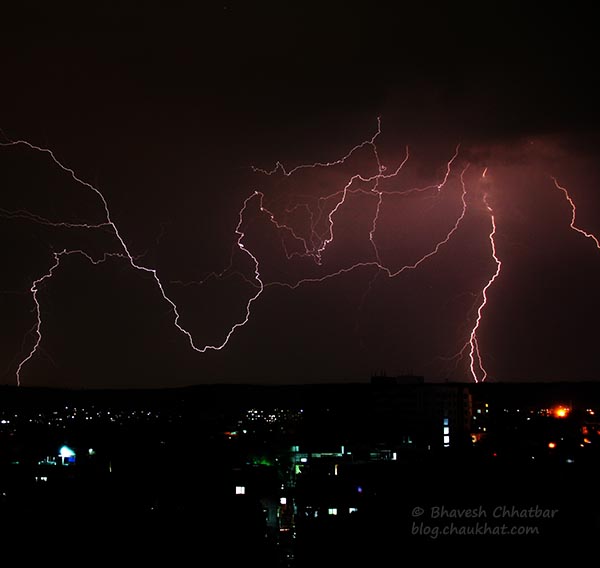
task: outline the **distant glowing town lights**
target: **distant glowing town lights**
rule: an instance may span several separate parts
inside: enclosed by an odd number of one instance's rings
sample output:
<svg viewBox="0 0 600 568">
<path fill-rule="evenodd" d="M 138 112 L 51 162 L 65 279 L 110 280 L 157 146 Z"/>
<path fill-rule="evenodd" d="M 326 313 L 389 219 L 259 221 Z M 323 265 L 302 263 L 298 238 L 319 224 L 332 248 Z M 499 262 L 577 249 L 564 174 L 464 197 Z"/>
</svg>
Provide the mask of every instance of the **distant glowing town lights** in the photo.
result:
<svg viewBox="0 0 600 568">
<path fill-rule="evenodd" d="M 565 418 L 569 415 L 570 411 L 571 410 L 567 407 L 563 406 L 558 406 L 553 409 L 553 416 L 556 418 Z"/>
</svg>

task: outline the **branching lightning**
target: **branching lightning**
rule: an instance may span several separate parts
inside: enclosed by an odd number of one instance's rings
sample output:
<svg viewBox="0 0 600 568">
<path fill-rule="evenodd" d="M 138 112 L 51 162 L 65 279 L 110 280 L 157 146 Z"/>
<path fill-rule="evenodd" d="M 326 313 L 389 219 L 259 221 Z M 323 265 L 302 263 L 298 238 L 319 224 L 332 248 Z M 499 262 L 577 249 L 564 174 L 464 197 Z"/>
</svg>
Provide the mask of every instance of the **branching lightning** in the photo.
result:
<svg viewBox="0 0 600 568">
<path fill-rule="evenodd" d="M 50 279 L 58 268 L 62 257 L 76 254 L 81 255 L 94 265 L 104 262 L 110 257 L 126 258 L 123 254 L 117 253 L 104 253 L 101 259 L 96 260 L 82 250 L 69 250 L 63 249 L 62 251 L 53 253 L 54 260 L 53 264 L 46 273 L 34 281 L 30 289 L 35 306 L 36 322 L 32 329 L 36 338 L 33 346 L 27 356 L 19 362 L 16 372 L 16 382 L 19 387 L 21 384 L 21 372 L 24 366 L 36 353 L 40 345 L 42 338 L 41 330 L 42 324 L 41 308 L 38 296 L 41 284 L 45 281 Z"/>
<path fill-rule="evenodd" d="M 498 256 L 495 238 L 497 229 L 495 215 L 493 210 L 489 203 L 487 193 L 483 197 L 483 202 L 490 219 L 491 229 L 488 235 L 491 255 L 496 267 L 494 272 L 478 295 L 479 300 L 477 307 L 474 324 L 471 330 L 467 341 L 456 355 L 449 358 L 459 361 L 463 358 L 467 351 L 469 362 L 468 368 L 473 382 L 484 382 L 488 377 L 488 372 L 484 365 L 479 343 L 478 333 L 480 329 L 483 318 L 483 312 L 488 303 L 488 292 L 501 273 L 502 262 Z M 481 179 L 485 179 L 489 168 L 485 167 L 482 173 Z"/>
<path fill-rule="evenodd" d="M 600 243 L 598 239 L 594 234 L 587 232 L 576 225 L 576 206 L 567 189 L 559 184 L 556 178 L 552 177 L 552 179 L 557 189 L 561 190 L 569 204 L 571 209 L 571 217 L 570 228 L 575 231 L 592 240 L 595 244 L 596 248 L 600 249 Z"/>
<path fill-rule="evenodd" d="M 22 209 L 11 210 L 0 208 L 0 217 L 34 223 L 59 229 L 102 230 L 113 236 L 115 249 L 96 257 L 81 249 L 52 252 L 53 262 L 47 270 L 33 281 L 29 290 L 34 304 L 35 323 L 30 332 L 34 338 L 33 344 L 16 367 L 16 383 L 20 386 L 24 369 L 41 348 L 43 324 L 40 292 L 53 277 L 67 257 L 77 254 L 96 266 L 113 257 L 123 260 L 134 270 L 151 276 L 163 301 L 168 305 L 173 317 L 173 324 L 186 338 L 192 349 L 199 353 L 223 349 L 237 330 L 249 323 L 253 305 L 268 287 L 281 287 L 294 290 L 304 285 L 321 283 L 363 268 L 375 269 L 362 301 L 379 275 L 395 278 L 406 272 L 418 268 L 438 254 L 458 232 L 468 212 L 471 201 L 465 177 L 470 166 L 467 162 L 456 169 L 460 146 L 456 146 L 446 163 L 445 171 L 437 183 L 423 187 L 389 189 L 411 158 L 408 146 L 395 168 L 389 169 L 382 163 L 376 142 L 381 134 L 381 122 L 378 117 L 376 131 L 370 138 L 356 145 L 341 158 L 327 162 L 304 164 L 288 169 L 278 161 L 273 169 L 251 168 L 258 176 L 281 176 L 288 178 L 303 171 L 347 166 L 357 151 L 368 151 L 372 160 L 369 173 L 352 173 L 332 193 L 289 204 L 278 214 L 264 190 L 254 190 L 244 199 L 238 214 L 230 261 L 224 270 L 211 273 L 201 280 L 193 282 L 169 281 L 169 285 L 201 285 L 212 279 L 219 280 L 235 276 L 249 284 L 251 291 L 240 318 L 230 326 L 220 341 L 201 346 L 181 323 L 180 310 L 168 294 L 156 268 L 146 266 L 131 251 L 111 215 L 107 200 L 99 189 L 77 176 L 73 169 L 62 164 L 51 150 L 21 140 L 4 143 L 0 146 L 21 146 L 44 155 L 81 187 L 94 193 L 100 203 L 104 219 L 95 223 L 56 221 Z M 247 247 L 245 224 L 247 217 L 252 214 L 261 216 L 274 227 L 280 237 L 286 260 L 308 259 L 321 269 L 326 266 L 329 248 L 336 238 L 336 221 L 356 195 L 374 200 L 372 213 L 368 220 L 368 239 L 371 252 L 366 259 L 315 276 L 301 278 L 291 282 L 265 280 L 261 273 L 258 255 Z M 461 184 L 458 211 L 441 237 L 420 257 L 400 267 L 392 267 L 384 262 L 378 246 L 378 232 L 381 213 L 391 198 L 420 194 L 435 198 L 444 190 L 451 177 Z M 485 194 L 482 201 L 491 222 L 487 238 L 495 270 L 478 294 L 474 310 L 474 322 L 462 349 L 452 358 L 468 358 L 468 372 L 475 383 L 485 381 L 489 375 L 485 366 L 479 337 L 485 312 L 489 302 L 489 291 L 501 274 L 502 262 L 498 256 L 496 242 L 497 227 L 495 214 Z M 576 207 L 567 190 L 552 178 L 556 187 L 563 192 L 572 209 L 571 228 L 593 241 L 600 250 L 600 240 L 576 225 Z M 240 253 L 245 255 L 253 267 L 250 275 L 234 269 L 234 256 Z M 308 220 L 308 228 L 303 230 L 288 219 L 299 213 Z M 486 166 L 481 177 L 485 179 L 489 170 Z"/>
<path fill-rule="evenodd" d="M 167 294 L 156 270 L 139 264 L 128 248 L 117 226 L 112 220 L 107 201 L 101 191 L 94 186 L 78 177 L 74 170 L 62 164 L 51 150 L 40 147 L 23 140 L 19 140 L 0 144 L 4 146 L 23 146 L 46 155 L 62 170 L 70 176 L 74 181 L 95 193 L 101 202 L 104 211 L 105 221 L 97 224 L 58 222 L 54 222 L 36 214 L 20 210 L 14 211 L 0 210 L 0 215 L 10 218 L 19 218 L 53 227 L 90 229 L 109 228 L 120 245 L 121 253 L 106 253 L 102 260 L 96 261 L 82 250 L 64 250 L 59 253 L 54 253 L 54 263 L 46 273 L 34 281 L 30 289 L 35 306 L 36 322 L 33 329 L 36 339 L 32 348 L 25 358 L 17 365 L 16 378 L 17 385 L 21 385 L 21 373 L 26 363 L 32 359 L 39 347 L 42 340 L 41 330 L 42 326 L 41 309 L 38 297 L 40 285 L 51 278 L 59 267 L 62 257 L 73 254 L 81 254 L 94 264 L 105 261 L 108 256 L 124 257 L 135 270 L 150 274 L 154 280 L 164 301 L 169 304 L 174 315 L 174 324 L 178 330 L 186 336 L 192 349 L 201 353 L 211 350 L 220 350 L 225 346 L 236 329 L 246 324 L 249 319 L 251 305 L 262 293 L 264 286 L 260 278 L 258 259 L 243 245 L 244 234 L 241 229 L 243 222 L 243 215 L 250 200 L 254 197 L 255 193 L 245 200 L 239 214 L 239 222 L 235 230 L 237 236 L 236 243 L 239 249 L 251 258 L 255 267 L 255 279 L 258 284 L 258 290 L 248 301 L 243 319 L 233 325 L 222 342 L 214 345 L 197 346 L 190 332 L 181 326 L 178 308 Z"/>
<path fill-rule="evenodd" d="M 499 276 L 501 271 L 502 263 L 497 255 L 495 238 L 496 230 L 496 222 L 494 213 L 492 209 L 489 205 L 486 197 L 484 197 L 484 202 L 486 207 L 490 214 L 491 225 L 492 229 L 489 235 L 491 254 L 496 265 L 496 269 L 494 273 L 483 289 L 481 295 L 482 299 L 477 311 L 476 321 L 469 338 L 469 358 L 470 362 L 469 366 L 470 372 L 475 382 L 484 382 L 488 375 L 483 363 L 477 334 L 482 320 L 482 313 L 488 302 L 488 291 Z M 485 177 L 486 167 L 483 177 Z M 479 372 L 481 372 L 481 376 L 479 378 Z"/>
<path fill-rule="evenodd" d="M 170 307 L 174 316 L 174 324 L 187 338 L 191 348 L 200 353 L 224 348 L 234 332 L 249 321 L 252 303 L 256 301 L 267 286 L 283 286 L 293 289 L 310 282 L 321 282 L 353 271 L 362 267 L 372 267 L 392 278 L 417 267 L 439 252 L 457 230 L 466 213 L 467 207 L 464 174 L 467 168 L 463 169 L 460 176 L 462 186 L 461 203 L 461 212 L 444 238 L 435 244 L 431 250 L 413 263 L 394 270 L 383 264 L 376 242 L 377 225 L 385 195 L 405 195 L 433 190 L 438 194 L 447 183 L 459 151 L 458 145 L 447 165 L 444 177 L 439 183 L 427 187 L 385 191 L 379 188 L 381 181 L 394 179 L 409 160 L 409 152 L 407 147 L 405 156 L 396 169 L 389 173 L 381 162 L 375 141 L 381 133 L 381 123 L 378 117 L 376 131 L 371 138 L 355 146 L 342 158 L 332 161 L 300 165 L 288 170 L 279 161 L 271 171 L 253 167 L 256 173 L 272 176 L 279 172 L 287 178 L 304 169 L 328 168 L 345 164 L 357 151 L 369 147 L 375 160 L 376 173 L 366 176 L 359 173 L 352 175 L 342 189 L 319 199 L 316 213 L 306 204 L 296 204 L 288 213 L 299 207 L 306 207 L 311 218 L 310 241 L 303 237 L 291 226 L 277 219 L 275 214 L 265 206 L 265 193 L 256 190 L 244 200 L 235 231 L 237 237 L 235 243 L 237 249 L 249 256 L 255 268 L 252 280 L 239 272 L 232 274 L 238 274 L 256 289 L 246 304 L 244 318 L 232 325 L 222 342 L 214 345 L 197 346 L 190 332 L 180 325 L 180 314 L 177 306 L 167 294 L 156 269 L 142 265 L 130 251 L 117 226 L 112 219 L 107 200 L 99 189 L 78 177 L 72 169 L 62 164 L 51 150 L 20 140 L 1 144 L 5 146 L 23 146 L 46 155 L 77 183 L 91 191 L 99 198 L 106 219 L 99 223 L 77 223 L 65 221 L 53 221 L 28 211 L 0 209 L 0 216 L 11 219 L 19 219 L 56 228 L 97 229 L 106 229 L 116 238 L 120 252 L 109 252 L 97 261 L 83 250 L 64 250 L 53 254 L 54 262 L 48 271 L 33 282 L 30 290 L 35 307 L 36 323 L 32 329 L 35 339 L 33 346 L 17 367 L 16 376 L 17 384 L 21 385 L 21 376 L 24 366 L 32 359 L 39 348 L 42 340 L 42 319 L 39 295 L 41 286 L 51 279 L 64 257 L 74 254 L 81 255 L 93 264 L 99 264 L 112 255 L 126 260 L 135 270 L 150 274 L 154 280 L 163 299 Z M 258 259 L 243 243 L 245 235 L 242 229 L 245 214 L 250 202 L 257 199 L 260 210 L 279 231 L 285 232 L 302 245 L 303 252 L 285 253 L 289 261 L 295 256 L 312 257 L 318 265 L 322 265 L 324 252 L 334 239 L 335 218 L 350 196 L 359 193 L 371 196 L 377 200 L 368 237 L 375 257 L 372 261 L 359 262 L 317 278 L 304 278 L 293 284 L 278 282 L 263 283 L 260 273 Z M 210 274 L 202 283 L 211 278 L 223 278 L 231 275 L 233 252 L 230 264 L 224 271 Z M 326 215 L 326 230 L 320 233 L 317 228 L 324 214 L 324 204 L 334 202 Z"/>
</svg>

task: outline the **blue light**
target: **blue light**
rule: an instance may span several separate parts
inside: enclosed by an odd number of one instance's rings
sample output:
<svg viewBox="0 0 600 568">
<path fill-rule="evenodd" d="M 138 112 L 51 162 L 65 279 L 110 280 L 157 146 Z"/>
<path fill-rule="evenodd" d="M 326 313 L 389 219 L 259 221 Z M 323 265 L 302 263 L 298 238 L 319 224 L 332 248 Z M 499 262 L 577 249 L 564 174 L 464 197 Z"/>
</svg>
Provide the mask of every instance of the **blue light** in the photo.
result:
<svg viewBox="0 0 600 568">
<path fill-rule="evenodd" d="M 73 458 L 75 457 L 75 453 L 72 449 L 65 445 L 60 448 L 59 452 L 59 456 L 64 459 Z"/>
</svg>

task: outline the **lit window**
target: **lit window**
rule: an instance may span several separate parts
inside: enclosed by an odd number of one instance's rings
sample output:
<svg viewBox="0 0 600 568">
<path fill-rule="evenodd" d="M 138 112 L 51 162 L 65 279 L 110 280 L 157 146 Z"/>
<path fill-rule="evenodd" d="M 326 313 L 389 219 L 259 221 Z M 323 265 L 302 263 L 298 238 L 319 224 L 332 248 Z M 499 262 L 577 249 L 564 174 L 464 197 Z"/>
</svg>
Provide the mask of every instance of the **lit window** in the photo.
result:
<svg viewBox="0 0 600 568">
<path fill-rule="evenodd" d="M 445 426 L 443 430 L 443 434 L 445 435 L 449 435 L 449 427 L 447 426 Z"/>
<path fill-rule="evenodd" d="M 443 424 L 444 426 L 448 426 L 449 424 L 449 420 L 448 418 L 444 418 L 443 420 Z"/>
<path fill-rule="evenodd" d="M 444 436 L 444 446 L 449 446 L 450 442 L 450 436 L 446 436 L 448 435 Z"/>
<path fill-rule="evenodd" d="M 287 503 L 287 498 L 285 497 L 281 497 L 280 500 L 280 504 L 282 505 L 286 505 Z"/>
<path fill-rule="evenodd" d="M 235 489 L 235 493 L 238 495 L 244 495 L 245 493 L 245 486 L 236 486 Z"/>
<path fill-rule="evenodd" d="M 356 513 L 358 509 L 354 507 L 350 507 L 349 509 L 349 513 L 352 514 L 352 513 Z"/>
<path fill-rule="evenodd" d="M 328 510 L 328 514 L 331 515 L 337 515 L 337 508 L 329 508 Z"/>
</svg>

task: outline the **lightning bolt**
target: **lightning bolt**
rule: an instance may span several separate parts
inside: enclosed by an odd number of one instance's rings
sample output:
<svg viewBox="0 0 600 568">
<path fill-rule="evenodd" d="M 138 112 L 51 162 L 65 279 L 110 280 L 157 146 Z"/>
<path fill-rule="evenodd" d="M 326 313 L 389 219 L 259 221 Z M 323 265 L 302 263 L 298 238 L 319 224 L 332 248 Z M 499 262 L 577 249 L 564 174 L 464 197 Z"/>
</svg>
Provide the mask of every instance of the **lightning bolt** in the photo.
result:
<svg viewBox="0 0 600 568">
<path fill-rule="evenodd" d="M 596 248 L 600 249 L 600 243 L 598 239 L 594 234 L 587 232 L 576 225 L 576 206 L 567 189 L 559 184 L 556 178 L 552 176 L 552 179 L 557 189 L 561 190 L 569 204 L 571 209 L 571 217 L 570 228 L 575 231 L 579 233 L 585 237 L 590 239 L 596 244 Z"/>
<path fill-rule="evenodd" d="M 439 194 L 447 183 L 451 173 L 453 164 L 458 157 L 460 145 L 456 146 L 454 153 L 447 163 L 443 178 L 439 183 L 420 188 L 413 188 L 402 190 L 382 190 L 378 188 L 382 181 L 396 178 L 411 157 L 407 146 L 405 156 L 396 169 L 386 174 L 387 168 L 381 162 L 376 142 L 381 133 L 381 121 L 379 116 L 377 122 L 377 130 L 371 138 L 355 146 L 343 157 L 334 161 L 302 164 L 288 170 L 279 160 L 271 171 L 252 166 L 254 172 L 270 176 L 280 172 L 283 176 L 288 177 L 301 170 L 321 168 L 328 168 L 345 164 L 357 151 L 366 147 L 370 148 L 376 164 L 376 174 L 365 176 L 359 173 L 352 175 L 341 190 L 320 198 L 316 219 L 308 204 L 301 204 L 308 209 L 311 221 L 310 236 L 317 237 L 318 245 L 310 244 L 292 227 L 276 218 L 275 214 L 264 205 L 265 195 L 260 191 L 260 209 L 278 230 L 286 232 L 302 245 L 303 252 L 289 253 L 284 243 L 283 247 L 288 260 L 294 257 L 312 257 L 317 265 L 322 265 L 324 251 L 334 240 L 334 232 L 335 216 L 351 194 L 361 194 L 375 197 L 377 201 L 368 237 L 374 253 L 374 260 L 356 263 L 320 277 L 300 279 L 294 284 L 279 281 L 266 283 L 264 287 L 279 286 L 296 289 L 306 283 L 318 283 L 366 267 L 374 267 L 392 279 L 408 270 L 414 269 L 433 256 L 449 241 L 458 228 L 466 213 L 466 189 L 463 178 L 467 167 L 459 174 L 463 190 L 461 197 L 462 206 L 461 211 L 454 224 L 443 239 L 435 244 L 433 249 L 413 263 L 394 270 L 382 263 L 375 237 L 384 196 L 389 195 L 403 196 L 434 190 L 434 194 Z M 322 215 L 322 202 L 337 200 L 327 215 L 327 228 L 324 235 L 319 235 L 316 227 Z M 372 184 L 370 189 L 352 187 L 358 183 L 367 185 Z M 299 205 L 285 211 L 294 211 Z"/>
<path fill-rule="evenodd" d="M 16 380 L 17 386 L 21 386 L 21 372 L 26 363 L 31 360 L 39 348 L 42 340 L 41 328 L 42 324 L 41 308 L 38 296 L 40 289 L 40 285 L 45 281 L 50 279 L 58 268 L 62 257 L 70 255 L 77 254 L 84 256 L 87 260 L 96 265 L 106 261 L 110 257 L 118 257 L 123 258 L 123 255 L 118 253 L 105 253 L 101 259 L 96 260 L 82 250 L 68 250 L 64 249 L 60 252 L 53 252 L 54 263 L 46 273 L 34 281 L 30 289 L 35 306 L 36 318 L 36 322 L 32 330 L 35 334 L 36 338 L 33 346 L 27 356 L 19 362 L 16 372 Z"/>
<path fill-rule="evenodd" d="M 107 201 L 99 189 L 78 177 L 74 170 L 60 162 L 52 150 L 38 146 L 24 140 L 1 142 L 0 146 L 9 147 L 23 146 L 48 156 L 56 166 L 69 175 L 74 181 L 96 194 L 102 204 L 105 220 L 101 223 L 94 224 L 62 222 L 55 222 L 30 212 L 20 210 L 14 211 L 2 209 L 0 215 L 10 218 L 19 218 L 40 224 L 55 227 L 93 229 L 104 228 L 110 230 L 118 242 L 121 253 L 106 253 L 102 261 L 96 261 L 82 250 L 62 251 L 54 254 L 54 263 L 46 273 L 34 280 L 30 289 L 35 307 L 36 321 L 33 330 L 36 337 L 33 347 L 24 359 L 17 365 L 16 382 L 20 386 L 23 367 L 31 360 L 37 351 L 42 340 L 42 325 L 41 308 L 38 296 L 41 285 L 50 279 L 59 267 L 63 257 L 73 254 L 81 254 L 94 264 L 105 261 L 108 256 L 116 256 L 125 259 L 133 269 L 151 275 L 163 299 L 170 307 L 174 316 L 174 326 L 186 336 L 192 349 L 200 353 L 210 350 L 220 350 L 226 345 L 236 329 L 246 324 L 250 317 L 251 304 L 263 293 L 264 286 L 260 277 L 258 259 L 243 245 L 244 233 L 241 229 L 243 224 L 243 216 L 249 201 L 257 195 L 256 191 L 245 199 L 239 214 L 239 221 L 235 229 L 237 247 L 251 259 L 255 267 L 254 274 L 258 289 L 247 302 L 244 317 L 233 325 L 221 343 L 205 345 L 201 347 L 196 345 L 192 336 L 180 323 L 180 314 L 176 304 L 167 294 L 156 269 L 141 265 L 130 251 L 117 226 L 112 219 Z"/>
<path fill-rule="evenodd" d="M 0 216 L 7 219 L 21 219 L 41 225 L 57 228 L 99 229 L 111 228 L 111 223 L 106 222 L 95 224 L 82 223 L 60 222 L 52 221 L 36 214 L 23 210 L 17 210 L 13 211 L 0 208 Z"/>
<path fill-rule="evenodd" d="M 255 173 L 267 176 L 281 175 L 289 177 L 303 170 L 329 168 L 345 165 L 359 150 L 369 149 L 374 161 L 375 172 L 370 174 L 356 173 L 350 176 L 340 189 L 317 199 L 315 209 L 308 203 L 296 203 L 286 208 L 284 214 L 290 215 L 299 210 L 306 210 L 309 220 L 308 238 L 281 218 L 267 205 L 265 192 L 256 190 L 245 198 L 239 212 L 229 265 L 222 272 L 213 272 L 199 282 L 169 282 L 181 285 L 202 284 L 211 279 L 223 279 L 237 274 L 255 289 L 247 301 L 243 316 L 231 326 L 221 342 L 201 346 L 196 343 L 191 333 L 181 325 L 179 308 L 167 293 L 156 269 L 143 264 L 132 254 L 111 215 L 107 200 L 98 188 L 78 177 L 73 169 L 62 164 L 51 150 L 20 140 L 0 144 L 2 146 L 22 146 L 45 155 L 59 168 L 80 185 L 96 195 L 104 213 L 104 220 L 98 223 L 55 221 L 27 211 L 0 209 L 0 216 L 11 219 L 19 219 L 51 227 L 69 229 L 105 230 L 114 236 L 118 252 L 106 252 L 101 258 L 95 258 L 82 250 L 66 250 L 52 253 L 54 262 L 46 272 L 33 281 L 30 290 L 35 310 L 36 322 L 30 332 L 35 336 L 34 344 L 17 366 L 16 379 L 20 386 L 23 369 L 40 348 L 42 340 L 42 312 L 39 295 L 41 290 L 58 270 L 63 260 L 72 255 L 80 255 L 96 266 L 113 257 L 121 258 L 135 270 L 151 276 L 164 302 L 168 304 L 173 315 L 173 324 L 186 338 L 192 349 L 199 353 L 223 349 L 237 329 L 247 324 L 250 318 L 252 305 L 269 286 L 282 286 L 293 290 L 305 284 L 322 282 L 367 267 L 377 269 L 364 295 L 369 292 L 376 276 L 381 273 L 390 278 L 395 278 L 407 271 L 416 269 L 433 257 L 449 242 L 458 230 L 467 213 L 467 189 L 465 177 L 469 164 L 463 167 L 458 177 L 460 181 L 460 211 L 444 236 L 418 259 L 399 268 L 393 268 L 383 263 L 377 244 L 378 221 L 386 199 L 429 192 L 433 198 L 438 196 L 447 184 L 458 156 L 460 145 L 456 147 L 446 166 L 442 179 L 431 185 L 406 189 L 382 189 L 382 182 L 393 182 L 409 161 L 410 155 L 408 147 L 396 168 L 390 171 L 381 161 L 376 142 L 381 133 L 381 121 L 378 117 L 376 131 L 370 138 L 356 145 L 340 159 L 300 165 L 288 170 L 280 161 L 270 170 L 252 167 Z M 245 244 L 244 220 L 252 203 L 279 232 L 286 259 L 310 258 L 319 266 L 323 265 L 325 252 L 334 240 L 336 219 L 351 196 L 358 194 L 368 196 L 375 200 L 368 236 L 373 259 L 355 263 L 318 277 L 300 279 L 294 283 L 274 281 L 263 282 L 258 258 Z M 496 271 L 481 292 L 482 300 L 478 308 L 476 321 L 468 341 L 460 354 L 469 349 L 471 375 L 476 382 L 485 380 L 487 372 L 484 368 L 477 335 L 481 324 L 483 311 L 488 301 L 488 291 L 500 273 L 501 263 L 497 256 L 495 243 L 496 225 L 493 211 L 484 197 L 484 202 L 490 216 L 492 228 L 489 237 L 493 258 L 496 263 Z M 253 265 L 252 277 L 232 270 L 236 250 L 246 255 Z M 291 251 L 287 248 L 284 235 L 300 246 L 300 251 Z M 481 176 L 486 177 L 487 167 Z"/>
<path fill-rule="evenodd" d="M 488 375 L 487 371 L 483 365 L 477 334 L 481 324 L 483 311 L 488 302 L 488 291 L 499 276 L 501 271 L 502 263 L 497 255 L 495 239 L 496 229 L 496 224 L 494 212 L 489 205 L 486 197 L 484 197 L 484 202 L 490 215 L 492 229 L 489 236 L 492 257 L 496 265 L 496 270 L 481 292 L 482 300 L 478 308 L 477 313 L 476 321 L 469 338 L 469 343 L 470 347 L 469 356 L 470 363 L 469 368 L 472 376 L 475 382 L 479 381 L 484 382 Z M 477 368 L 482 374 L 479 380 L 478 377 Z"/>
<path fill-rule="evenodd" d="M 483 201 L 490 218 L 491 229 L 488 235 L 490 246 L 491 256 L 496 266 L 496 269 L 483 288 L 479 295 L 481 299 L 477 307 L 475 321 L 470 333 L 467 341 L 459 352 L 448 359 L 454 359 L 458 362 L 462 359 L 466 351 L 468 351 L 469 364 L 468 367 L 470 374 L 474 382 L 483 382 L 488 378 L 488 373 L 484 365 L 479 343 L 478 333 L 480 329 L 483 318 L 483 313 L 488 303 L 488 292 L 500 275 L 502 266 L 502 262 L 498 256 L 495 238 L 497 230 L 495 214 L 488 201 L 487 194 L 484 194 Z M 489 168 L 485 167 L 482 174 L 481 178 L 485 179 Z"/>
</svg>

